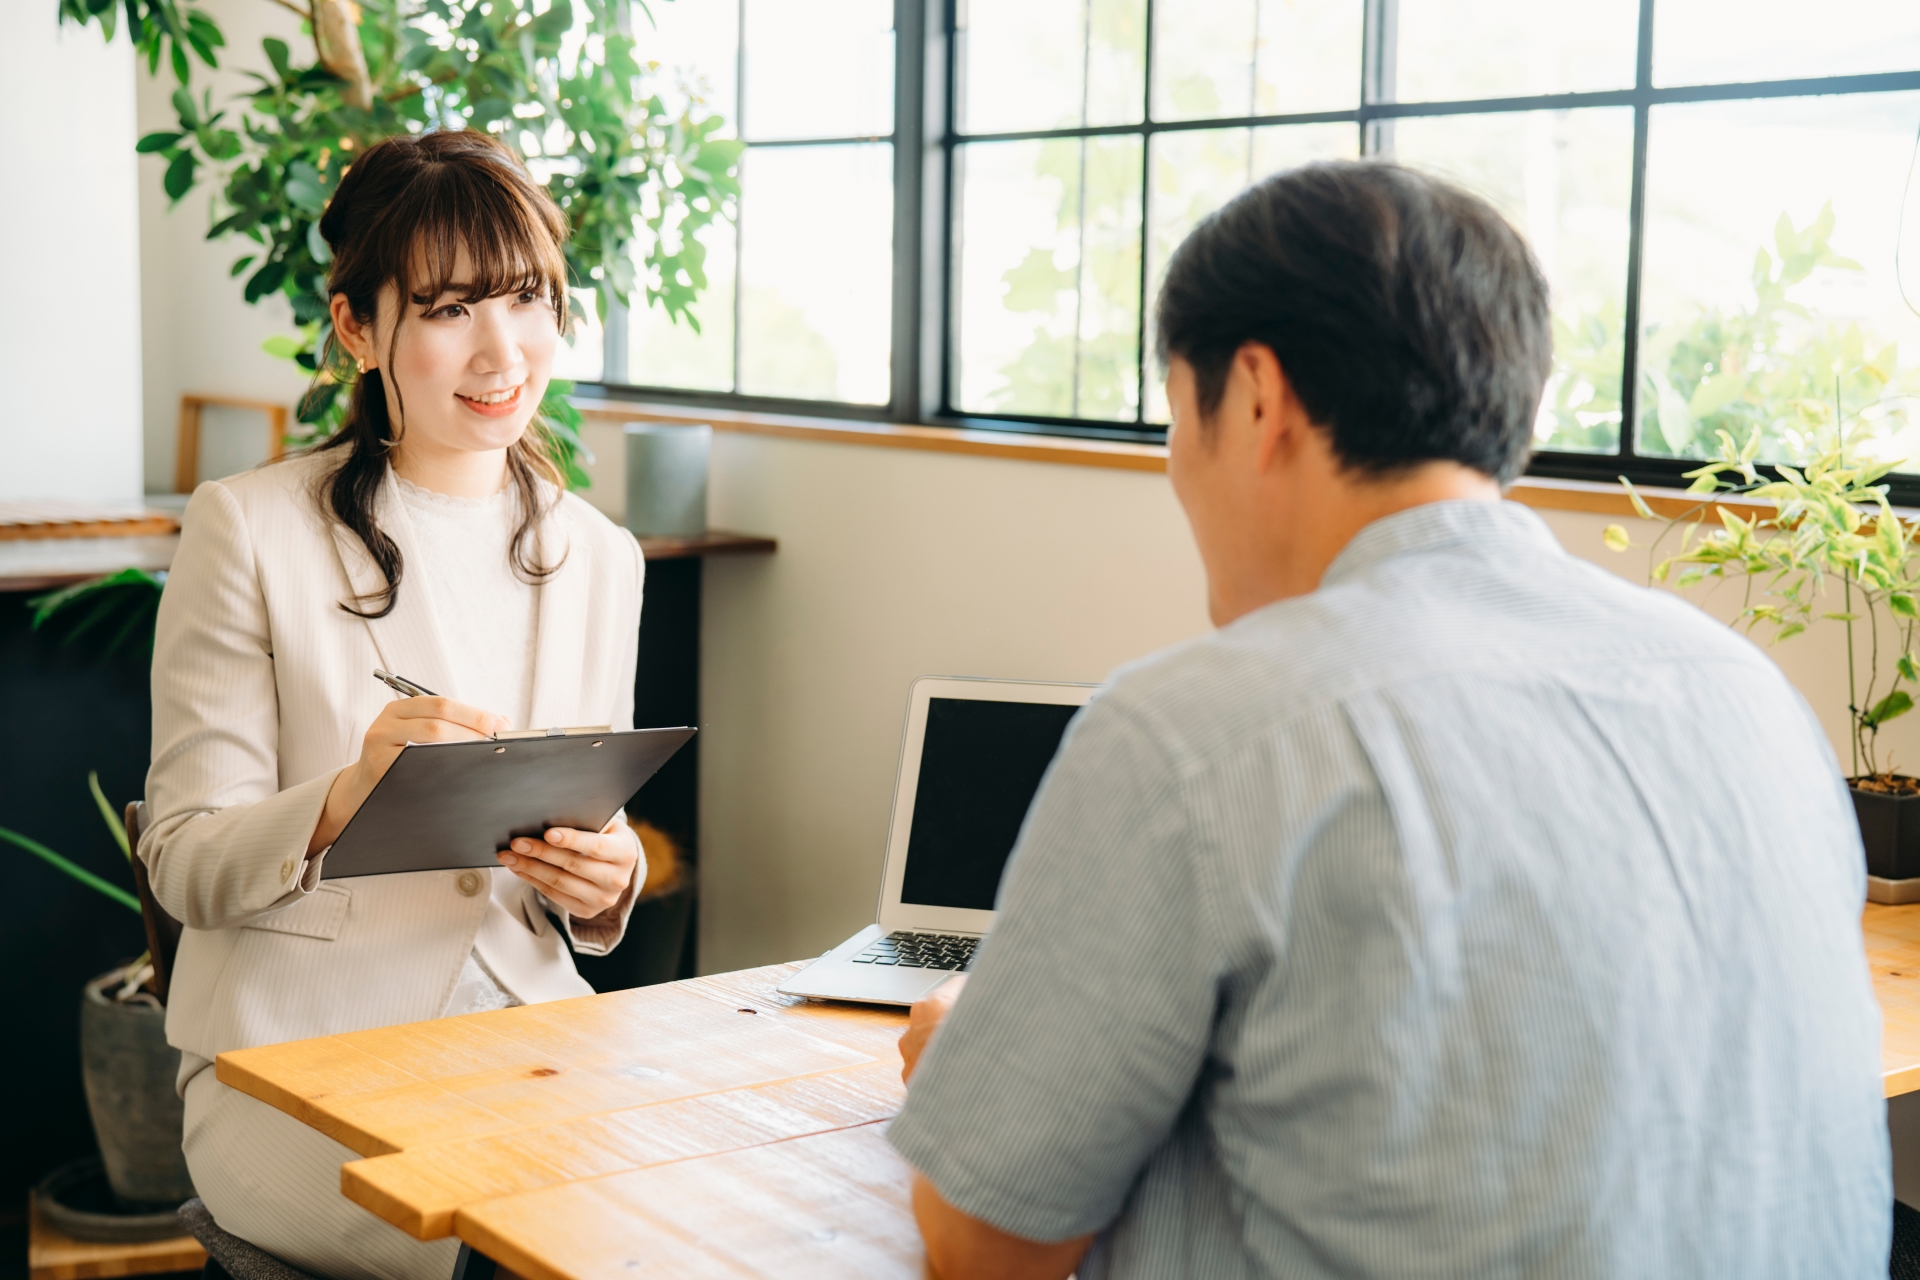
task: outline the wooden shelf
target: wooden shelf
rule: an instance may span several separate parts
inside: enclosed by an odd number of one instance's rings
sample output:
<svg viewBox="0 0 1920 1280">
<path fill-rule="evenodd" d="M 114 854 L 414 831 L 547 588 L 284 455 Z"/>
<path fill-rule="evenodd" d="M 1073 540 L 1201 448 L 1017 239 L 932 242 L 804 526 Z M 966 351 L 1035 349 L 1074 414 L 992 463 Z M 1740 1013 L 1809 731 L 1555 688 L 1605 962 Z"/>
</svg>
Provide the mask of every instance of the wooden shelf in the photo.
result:
<svg viewBox="0 0 1920 1280">
<path fill-rule="evenodd" d="M 646 559 L 650 561 L 673 559 L 699 558 L 716 555 L 769 554 L 777 550 L 777 540 L 766 537 L 720 531 L 710 531 L 703 535 L 691 537 L 639 536 L 639 541 Z"/>
<path fill-rule="evenodd" d="M 137 508 L 121 508 L 70 502 L 45 500 L 0 503 L 0 541 L 25 541 L 55 539 L 161 536 L 177 533 L 180 527 L 177 518 L 168 512 Z"/>
<path fill-rule="evenodd" d="M 157 1275 L 201 1270 L 206 1260 L 206 1252 L 191 1235 L 135 1244 L 103 1244 L 77 1240 L 47 1224 L 30 1194 L 29 1206 L 30 1222 L 28 1262 L 30 1280 L 106 1280 L 113 1277 Z"/>
</svg>

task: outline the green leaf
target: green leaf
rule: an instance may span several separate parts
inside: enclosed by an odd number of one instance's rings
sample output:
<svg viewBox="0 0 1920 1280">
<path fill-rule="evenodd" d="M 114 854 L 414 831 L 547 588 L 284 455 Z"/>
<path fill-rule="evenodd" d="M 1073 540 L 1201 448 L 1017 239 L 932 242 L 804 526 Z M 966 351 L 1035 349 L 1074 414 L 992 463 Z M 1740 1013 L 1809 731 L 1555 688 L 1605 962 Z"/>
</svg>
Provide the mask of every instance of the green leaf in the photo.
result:
<svg viewBox="0 0 1920 1280">
<path fill-rule="evenodd" d="M 267 354 L 279 359 L 294 360 L 302 351 L 304 346 L 298 341 L 284 335 L 274 335 L 263 341 L 261 349 Z"/>
<path fill-rule="evenodd" d="M 132 854 L 122 816 L 116 812 L 105 796 L 95 771 L 90 771 L 88 775 L 89 788 L 99 810 L 122 852 L 131 861 Z"/>
<path fill-rule="evenodd" d="M 1620 524 L 1608 524 L 1603 531 L 1603 542 L 1608 549 L 1617 552 L 1624 552 L 1630 548 L 1631 542 L 1626 530 Z"/>
<path fill-rule="evenodd" d="M 163 178 L 163 190 L 175 204 L 190 191 L 194 183 L 196 160 L 191 152 L 183 151 L 178 153 L 168 167 Z"/>
<path fill-rule="evenodd" d="M 137 914 L 141 914 L 141 907 L 134 895 L 75 864 L 43 845 L 15 831 L 0 826 L 0 837 L 37 856 L 75 879 L 120 903 Z"/>
<path fill-rule="evenodd" d="M 275 37 L 268 37 L 262 41 L 262 47 L 277 77 L 283 82 L 291 79 L 289 48 L 285 42 Z"/>
<path fill-rule="evenodd" d="M 1888 595 L 1887 601 L 1890 612 L 1902 616 L 1912 618 L 1920 618 L 1920 604 L 1916 603 L 1914 596 L 1905 592 L 1893 592 Z"/>
<path fill-rule="evenodd" d="M 163 151 L 174 146 L 186 136 L 182 133 L 161 131 L 145 135 L 136 143 L 136 153 L 146 154 Z"/>
<path fill-rule="evenodd" d="M 1862 717 L 1862 723 L 1871 728 L 1876 728 L 1890 720 L 1910 711 L 1914 705 L 1911 696 L 1902 689 L 1891 692 Z"/>
<path fill-rule="evenodd" d="M 1637 513 L 1644 519 L 1652 520 L 1657 518 L 1654 512 L 1642 498 L 1633 484 L 1624 476 L 1619 476 L 1619 480 L 1626 490 L 1631 501 Z"/>
<path fill-rule="evenodd" d="M 1896 667 L 1901 677 L 1912 682 L 1920 683 L 1920 666 L 1916 665 L 1915 656 L 1911 653 L 1905 653 L 1897 660 Z"/>
</svg>

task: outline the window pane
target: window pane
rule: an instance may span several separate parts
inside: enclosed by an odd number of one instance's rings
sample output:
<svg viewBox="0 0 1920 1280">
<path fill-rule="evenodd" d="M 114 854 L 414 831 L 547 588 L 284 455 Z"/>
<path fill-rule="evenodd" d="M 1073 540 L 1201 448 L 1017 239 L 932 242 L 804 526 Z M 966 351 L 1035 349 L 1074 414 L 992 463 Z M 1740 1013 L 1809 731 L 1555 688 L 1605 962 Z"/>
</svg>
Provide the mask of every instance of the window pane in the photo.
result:
<svg viewBox="0 0 1920 1280">
<path fill-rule="evenodd" d="M 1155 7 L 1155 119 L 1176 120 L 1350 109 L 1359 104 L 1363 11 L 1360 0 L 1157 0 Z"/>
<path fill-rule="evenodd" d="M 638 59 L 658 64 L 663 74 L 654 85 L 675 115 L 692 100 L 704 107 L 705 112 L 723 115 L 726 124 L 714 136 L 735 138 L 737 48 L 739 6 L 732 0 L 685 0 L 674 3 L 651 3 L 643 10 L 636 4 L 631 19 Z"/>
<path fill-rule="evenodd" d="M 892 133 L 894 54 L 891 0 L 746 0 L 744 136 L 751 140 L 885 136 Z M 714 4 L 716 0 L 678 0 L 682 5 Z"/>
<path fill-rule="evenodd" d="M 696 239 L 706 250 L 704 268 L 708 283 L 691 310 L 698 330 L 684 319 L 675 324 L 660 307 L 645 305 L 643 294 L 637 292 L 629 319 L 628 381 L 638 385 L 721 391 L 734 391 L 734 310 L 735 234 L 732 223 L 718 222 L 705 226 Z"/>
<path fill-rule="evenodd" d="M 1145 0 L 964 0 L 960 7 L 958 129 L 975 133 L 1134 123 L 1143 119 Z"/>
<path fill-rule="evenodd" d="M 1864 457 L 1912 460 L 1902 469 L 1920 471 L 1920 432 L 1907 421 L 1920 393 L 1920 322 L 1902 300 L 1895 270 L 1903 197 L 1920 117 L 1920 94 L 1906 93 L 1655 106 L 1650 121 L 1637 440 L 1642 453 L 1699 457 L 1716 451 L 1716 428 L 1743 444 L 1756 427 L 1763 431 L 1763 458 L 1791 461 L 1809 457 L 1834 426 L 1836 393 L 1849 431 L 1860 430 Z M 1909 292 L 1920 299 L 1912 258 L 1920 252 L 1920 210 L 1907 208 Z"/>
<path fill-rule="evenodd" d="M 602 378 L 604 361 L 604 334 L 598 317 L 595 290 L 588 288 L 569 288 L 568 295 L 574 313 L 569 326 L 567 338 L 558 346 L 553 368 L 553 377 L 577 381 L 598 381 Z"/>
<path fill-rule="evenodd" d="M 1552 287 L 1556 362 L 1536 425 L 1537 449 L 1615 452 L 1620 440 L 1620 382 L 1624 348 L 1624 298 L 1628 254 L 1632 116 L 1629 108 L 1594 109 L 1405 119 L 1394 122 L 1394 158 L 1459 182 L 1491 201 L 1527 238 Z"/>
<path fill-rule="evenodd" d="M 1358 126 L 1351 124 L 1305 124 L 1242 129 L 1184 131 L 1158 134 L 1152 140 L 1152 180 L 1149 215 L 1149 305 L 1157 297 L 1171 254 L 1199 222 L 1257 179 L 1317 159 L 1353 158 L 1358 154 Z M 1150 370 L 1146 390 L 1146 421 L 1160 425 L 1169 421 L 1163 378 Z"/>
<path fill-rule="evenodd" d="M 1910 70 L 1920 67 L 1920 5 L 1911 0 L 1824 0 L 1816 4 L 1803 0 L 1659 0 L 1655 10 L 1654 83 L 1666 86 Z"/>
<path fill-rule="evenodd" d="M 1407 102 L 1481 99 L 1489 97 L 1630 88 L 1635 81 L 1638 0 L 1585 0 L 1581 3 L 1543 3 L 1539 0 L 1399 0 L 1394 91 L 1387 100 Z"/>
<path fill-rule="evenodd" d="M 750 149 L 742 164 L 740 391 L 751 394 L 885 404 L 889 391 L 892 241 L 892 145 L 880 143 Z"/>
<path fill-rule="evenodd" d="M 965 412 L 997 412 L 1132 422 L 1137 407 L 1141 190 L 1141 138 L 1125 136 L 975 144 L 961 148 L 956 166 L 958 225 L 954 230 L 956 288 L 955 408 Z"/>
</svg>

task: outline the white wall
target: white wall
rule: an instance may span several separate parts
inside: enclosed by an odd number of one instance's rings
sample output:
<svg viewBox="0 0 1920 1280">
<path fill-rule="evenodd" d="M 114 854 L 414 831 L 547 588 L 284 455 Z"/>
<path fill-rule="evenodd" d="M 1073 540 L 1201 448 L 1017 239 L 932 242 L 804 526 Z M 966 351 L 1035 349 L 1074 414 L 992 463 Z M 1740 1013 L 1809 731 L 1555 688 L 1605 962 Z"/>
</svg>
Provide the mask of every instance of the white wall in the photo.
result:
<svg viewBox="0 0 1920 1280">
<path fill-rule="evenodd" d="M 7 122 L 10 182 L 0 205 L 0 244 L 7 245 L 7 304 L 0 308 L 0 383 L 8 390 L 8 408 L 0 423 L 0 499 L 51 498 L 106 502 L 136 502 L 140 493 L 140 324 L 131 47 L 123 34 L 109 47 L 95 29 L 57 26 L 53 0 L 8 0 L 0 5 L 0 119 Z"/>
<path fill-rule="evenodd" d="M 716 437 L 710 514 L 716 527 L 777 536 L 781 549 L 771 557 L 710 560 L 706 572 L 703 663 L 701 968 L 713 972 L 819 954 L 872 919 L 908 683 L 927 673 L 1098 681 L 1119 664 L 1207 629 L 1201 570 L 1164 476 L 1139 473 L 719 433 Z M 1772 651 L 1818 711 L 1845 764 L 1846 702 L 1842 635 L 1827 627 Z M 1645 580 L 1645 554 L 1607 552 L 1600 539 L 1609 517 L 1556 511 L 1542 513 L 1568 549 L 1636 582 Z M 1895 758 L 1920 767 L 1920 714 L 1888 730 Z M 1738 611 L 1737 588 L 1699 596 L 1723 619 Z M 1701 786 L 1711 787 L 1711 725 L 1702 725 Z M 618 436 L 597 434 L 591 440 L 606 463 Z M 1640 540 L 1654 527 L 1627 520 Z"/>
<path fill-rule="evenodd" d="M 146 336 L 143 353 L 145 488 L 152 493 L 173 490 L 179 398 L 183 393 L 220 394 L 294 405 L 306 387 L 306 377 L 289 362 L 265 355 L 260 346 L 270 336 L 295 334 L 290 307 L 279 294 L 250 306 L 243 301 L 244 279 L 227 275 L 232 262 L 254 246 L 241 238 L 206 241 L 214 183 L 204 182 L 173 208 L 160 185 L 165 164 L 158 156 L 138 157 L 140 313 Z M 278 36 L 292 47 L 297 63 L 311 58 L 311 41 L 300 34 L 300 20 L 284 8 L 256 0 L 208 0 L 200 6 L 221 25 L 228 41 L 217 73 L 195 63 L 195 92 L 211 88 L 217 110 L 251 85 L 242 71 L 271 72 L 260 45 L 266 35 Z M 136 74 L 139 133 L 177 128 L 177 116 L 168 100 L 177 85 L 164 63 L 159 77 L 148 77 L 143 63 Z M 237 126 L 237 112 L 225 124 Z"/>
</svg>

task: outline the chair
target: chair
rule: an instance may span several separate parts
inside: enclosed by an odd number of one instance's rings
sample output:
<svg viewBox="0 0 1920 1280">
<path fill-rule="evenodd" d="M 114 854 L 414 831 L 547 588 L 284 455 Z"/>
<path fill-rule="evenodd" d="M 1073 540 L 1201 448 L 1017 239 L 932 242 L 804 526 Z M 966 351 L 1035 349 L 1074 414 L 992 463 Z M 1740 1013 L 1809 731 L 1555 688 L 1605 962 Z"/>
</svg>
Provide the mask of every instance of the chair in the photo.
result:
<svg viewBox="0 0 1920 1280">
<path fill-rule="evenodd" d="M 166 1005 L 172 971 L 183 927 L 160 906 L 152 891 L 146 865 L 137 852 L 141 836 L 147 824 L 145 802 L 137 801 L 126 805 L 124 821 L 129 847 L 135 853 L 131 858 L 131 868 L 142 913 L 154 975 L 154 990 L 161 1004 Z"/>
<path fill-rule="evenodd" d="M 202 1200 L 194 1198 L 181 1205 L 177 1212 L 181 1222 L 207 1251 L 208 1260 L 202 1275 L 203 1280 L 308 1280 L 316 1280 L 311 1275 L 292 1266 L 252 1244 L 226 1232 L 218 1226 Z"/>
</svg>

